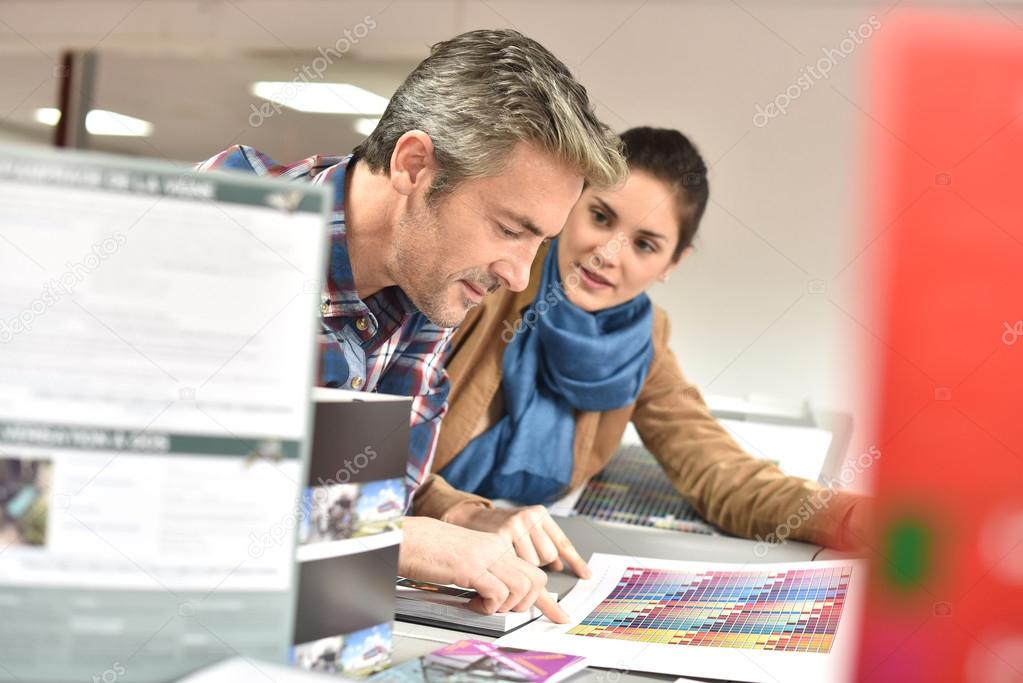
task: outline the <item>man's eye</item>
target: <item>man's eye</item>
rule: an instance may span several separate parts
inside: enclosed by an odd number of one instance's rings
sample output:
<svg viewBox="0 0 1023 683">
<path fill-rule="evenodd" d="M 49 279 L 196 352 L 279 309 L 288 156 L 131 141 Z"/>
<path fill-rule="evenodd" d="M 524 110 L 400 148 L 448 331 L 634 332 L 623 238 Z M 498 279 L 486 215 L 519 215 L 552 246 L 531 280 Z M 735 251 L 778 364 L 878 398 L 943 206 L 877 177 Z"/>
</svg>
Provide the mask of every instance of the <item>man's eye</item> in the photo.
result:
<svg viewBox="0 0 1023 683">
<path fill-rule="evenodd" d="M 508 229 L 504 226 L 500 224 L 497 224 L 498 229 L 503 236 L 510 238 L 517 238 L 520 233 Z"/>
</svg>

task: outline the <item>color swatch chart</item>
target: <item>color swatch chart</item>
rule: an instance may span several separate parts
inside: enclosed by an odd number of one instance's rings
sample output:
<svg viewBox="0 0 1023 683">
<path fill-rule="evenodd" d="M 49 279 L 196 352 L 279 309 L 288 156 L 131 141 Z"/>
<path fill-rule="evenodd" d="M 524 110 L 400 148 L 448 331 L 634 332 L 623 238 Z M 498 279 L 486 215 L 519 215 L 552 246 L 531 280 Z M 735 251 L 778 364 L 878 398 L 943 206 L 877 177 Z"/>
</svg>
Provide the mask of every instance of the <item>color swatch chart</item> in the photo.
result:
<svg viewBox="0 0 1023 683">
<path fill-rule="evenodd" d="M 777 571 L 761 570 L 687 572 L 667 569 L 628 567 L 615 587 L 593 611 L 567 634 L 665 644 L 773 651 L 826 653 L 831 651 L 846 600 L 852 567 L 846 565 Z"/>
<path fill-rule="evenodd" d="M 624 446 L 617 451 L 604 470 L 590 480 L 574 506 L 575 514 L 601 520 L 714 535 L 719 533 L 699 516 L 687 500 L 677 492 L 655 458 L 641 446 Z"/>
</svg>

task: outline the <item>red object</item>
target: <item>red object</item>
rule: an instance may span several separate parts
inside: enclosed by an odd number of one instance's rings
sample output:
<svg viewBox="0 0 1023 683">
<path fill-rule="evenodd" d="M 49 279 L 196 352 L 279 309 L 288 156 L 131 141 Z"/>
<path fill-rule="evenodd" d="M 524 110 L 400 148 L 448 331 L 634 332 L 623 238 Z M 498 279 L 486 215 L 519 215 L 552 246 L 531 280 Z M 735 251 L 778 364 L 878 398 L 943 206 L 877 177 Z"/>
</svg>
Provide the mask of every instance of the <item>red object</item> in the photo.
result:
<svg viewBox="0 0 1023 683">
<path fill-rule="evenodd" d="M 856 678 L 863 681 L 972 681 L 988 683 L 1023 680 L 1023 32 L 1007 18 L 981 22 L 956 16 L 900 12 L 883 23 L 873 39 L 870 168 L 875 170 L 864 185 L 870 210 L 865 241 L 877 238 L 867 253 L 880 280 L 875 330 L 886 347 L 880 369 L 878 500 L 875 545 Z"/>
</svg>

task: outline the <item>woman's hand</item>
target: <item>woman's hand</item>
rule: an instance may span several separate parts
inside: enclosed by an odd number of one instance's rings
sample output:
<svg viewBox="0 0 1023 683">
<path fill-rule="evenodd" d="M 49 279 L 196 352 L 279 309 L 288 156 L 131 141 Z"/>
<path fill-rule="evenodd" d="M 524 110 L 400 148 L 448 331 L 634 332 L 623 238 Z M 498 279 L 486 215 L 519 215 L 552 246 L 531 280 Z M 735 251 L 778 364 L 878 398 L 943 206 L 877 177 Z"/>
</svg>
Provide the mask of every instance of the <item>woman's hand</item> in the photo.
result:
<svg viewBox="0 0 1023 683">
<path fill-rule="evenodd" d="M 425 517 L 405 517 L 403 523 L 403 538 L 399 554 L 399 574 L 408 578 L 474 589 L 479 595 L 468 604 L 471 609 L 486 614 L 511 611 L 523 612 L 534 606 L 555 623 L 568 623 L 569 617 L 545 590 L 547 578 L 543 571 L 517 557 L 511 543 L 499 535 L 464 528 Z"/>
<path fill-rule="evenodd" d="M 565 564 L 580 578 L 590 578 L 591 573 L 587 565 L 560 528 L 554 521 L 545 507 L 541 505 L 508 509 L 499 509 L 470 504 L 462 504 L 452 509 L 445 516 L 445 520 L 466 528 L 494 533 L 502 537 L 512 544 L 518 557 L 537 567 L 549 566 L 556 571 L 564 571 Z"/>
</svg>

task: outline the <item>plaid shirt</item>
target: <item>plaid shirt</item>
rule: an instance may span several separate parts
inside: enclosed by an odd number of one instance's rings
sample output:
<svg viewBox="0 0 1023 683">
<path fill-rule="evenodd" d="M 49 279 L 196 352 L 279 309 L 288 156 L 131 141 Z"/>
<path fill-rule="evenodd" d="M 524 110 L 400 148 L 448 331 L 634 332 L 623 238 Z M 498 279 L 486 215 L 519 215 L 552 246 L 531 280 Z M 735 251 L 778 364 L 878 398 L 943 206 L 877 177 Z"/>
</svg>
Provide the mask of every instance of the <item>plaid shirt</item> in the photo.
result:
<svg viewBox="0 0 1023 683">
<path fill-rule="evenodd" d="M 320 386 L 412 396 L 410 452 L 406 470 L 408 500 L 429 473 L 436 445 L 440 422 L 447 408 L 449 384 L 443 363 L 454 330 L 433 325 L 396 285 L 386 288 L 361 301 L 353 278 L 346 237 L 345 210 L 345 176 L 353 156 L 316 156 L 283 166 L 251 147 L 237 145 L 196 166 L 198 170 L 227 169 L 333 186 L 334 206 L 330 221 L 331 242 L 328 275 L 321 297 L 321 317 L 319 382 Z"/>
</svg>

